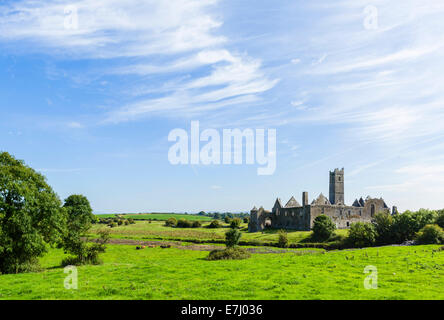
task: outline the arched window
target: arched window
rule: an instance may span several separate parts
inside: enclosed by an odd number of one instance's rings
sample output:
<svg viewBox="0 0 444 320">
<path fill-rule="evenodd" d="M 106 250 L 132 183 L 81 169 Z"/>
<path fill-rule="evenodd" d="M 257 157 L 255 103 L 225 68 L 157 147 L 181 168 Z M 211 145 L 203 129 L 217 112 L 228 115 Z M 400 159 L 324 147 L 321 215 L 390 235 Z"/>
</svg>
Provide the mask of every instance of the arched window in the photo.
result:
<svg viewBox="0 0 444 320">
<path fill-rule="evenodd" d="M 375 213 L 375 206 L 373 203 L 371 206 L 371 217 L 374 217 Z"/>
</svg>

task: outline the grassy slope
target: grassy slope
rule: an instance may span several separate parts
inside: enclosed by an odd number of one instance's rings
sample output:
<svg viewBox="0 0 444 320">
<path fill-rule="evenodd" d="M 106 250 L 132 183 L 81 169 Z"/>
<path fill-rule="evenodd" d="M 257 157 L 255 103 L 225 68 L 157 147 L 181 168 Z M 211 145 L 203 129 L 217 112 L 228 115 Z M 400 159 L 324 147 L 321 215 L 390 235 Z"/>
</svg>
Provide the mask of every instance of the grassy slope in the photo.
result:
<svg viewBox="0 0 444 320">
<path fill-rule="evenodd" d="M 78 267 L 79 290 L 64 290 L 63 282 L 66 275 L 58 266 L 63 256 L 62 251 L 53 249 L 42 260 L 42 266 L 46 268 L 45 272 L 14 275 L 0 275 L 0 299 L 444 299 L 444 251 L 433 252 L 438 246 L 388 247 L 346 251 L 333 251 L 325 253 L 318 251 L 308 255 L 296 255 L 292 253 L 278 254 L 253 254 L 251 259 L 239 261 L 205 261 L 208 252 L 173 249 L 156 249 L 135 250 L 134 246 L 111 245 L 103 257 L 105 265 Z M 363 289 L 364 268 L 367 264 L 377 266 L 379 273 L 379 287 L 376 291 Z"/>
</svg>

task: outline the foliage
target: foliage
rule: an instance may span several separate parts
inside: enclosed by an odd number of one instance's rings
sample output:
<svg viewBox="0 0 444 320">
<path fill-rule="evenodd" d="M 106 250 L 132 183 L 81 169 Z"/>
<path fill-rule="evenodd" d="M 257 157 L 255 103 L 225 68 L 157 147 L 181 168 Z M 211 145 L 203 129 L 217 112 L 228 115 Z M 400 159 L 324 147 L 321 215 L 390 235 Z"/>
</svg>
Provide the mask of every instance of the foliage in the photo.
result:
<svg viewBox="0 0 444 320">
<path fill-rule="evenodd" d="M 436 224 L 440 226 L 440 227 L 444 229 L 444 208 L 443 210 L 439 210 L 437 213 Z"/>
<path fill-rule="evenodd" d="M 200 228 L 202 225 L 200 221 L 196 220 L 192 222 L 192 228 Z"/>
<path fill-rule="evenodd" d="M 396 242 L 396 237 L 393 230 L 394 226 L 394 219 L 390 214 L 381 212 L 377 214 L 372 222 L 374 226 L 377 233 L 376 243 L 381 245 L 392 244 Z"/>
<path fill-rule="evenodd" d="M 226 243 L 227 248 L 231 248 L 237 246 L 239 242 L 242 235 L 242 233 L 237 229 L 229 229 L 231 230 L 227 231 L 225 235 L 226 239 L 225 243 Z"/>
<path fill-rule="evenodd" d="M 335 224 L 332 222 L 331 218 L 325 215 L 319 215 L 314 219 L 313 226 L 312 231 L 313 229 L 313 239 L 320 241 L 325 241 L 329 239 L 333 234 L 336 228 Z"/>
<path fill-rule="evenodd" d="M 278 247 L 285 248 L 287 248 L 289 244 L 287 232 L 284 230 L 279 230 L 278 235 Z"/>
<path fill-rule="evenodd" d="M 434 211 L 423 209 L 419 209 L 421 210 L 415 212 L 407 211 L 401 214 L 396 215 L 393 217 L 394 221 L 393 227 L 394 243 L 401 243 L 407 240 L 412 240 L 415 236 L 418 231 L 428 224 L 434 224 L 436 220 L 437 215 L 438 214 Z"/>
<path fill-rule="evenodd" d="M 443 229 L 439 226 L 435 224 L 434 225 L 430 224 L 422 228 L 417 234 L 416 239 L 419 244 L 440 244 L 444 243 L 444 233 Z"/>
<path fill-rule="evenodd" d="M 173 217 L 169 218 L 167 221 L 166 219 L 165 226 L 175 227 L 176 226 L 178 221 L 177 220 L 176 218 Z"/>
<path fill-rule="evenodd" d="M 251 257 L 251 255 L 246 249 L 240 248 L 235 248 L 231 247 L 223 250 L 214 250 L 210 252 L 207 258 L 207 260 L 237 260 L 246 259 Z"/>
<path fill-rule="evenodd" d="M 242 220 L 239 218 L 234 218 L 231 220 L 230 227 L 234 229 L 236 228 L 239 228 L 241 226 Z"/>
<path fill-rule="evenodd" d="M 376 240 L 376 231 L 374 225 L 370 223 L 364 222 L 355 222 L 357 223 L 352 223 L 350 228 L 349 233 L 347 240 L 348 244 L 351 246 L 360 248 L 367 247 L 374 245 Z"/>
<path fill-rule="evenodd" d="M 244 217 L 243 220 L 243 222 L 248 224 L 250 222 L 250 218 L 248 217 Z"/>
<path fill-rule="evenodd" d="M 221 228 L 222 226 L 221 222 L 218 220 L 214 220 L 209 224 L 208 228 Z"/>
<path fill-rule="evenodd" d="M 85 241 L 78 242 L 76 247 L 70 252 L 76 254 L 75 256 L 70 256 L 66 258 L 62 261 L 62 266 L 73 265 L 79 265 L 90 264 L 97 265 L 103 263 L 99 258 L 99 254 L 106 252 L 106 245 L 110 239 L 109 230 L 101 230 L 97 233 L 99 234 L 99 238 L 92 243 Z"/>
<path fill-rule="evenodd" d="M 233 219 L 227 216 L 224 218 L 224 222 L 228 224 L 231 224 L 231 221 Z"/>
<path fill-rule="evenodd" d="M 26 165 L 23 161 L 17 160 L 8 153 L 4 152 L 0 154 L 0 273 L 17 273 L 32 270 L 35 266 L 38 257 L 45 253 L 47 244 L 55 244 L 59 242 L 65 229 L 65 217 L 64 210 L 60 209 L 61 203 L 58 197 L 47 183 L 45 177 Z"/>
</svg>

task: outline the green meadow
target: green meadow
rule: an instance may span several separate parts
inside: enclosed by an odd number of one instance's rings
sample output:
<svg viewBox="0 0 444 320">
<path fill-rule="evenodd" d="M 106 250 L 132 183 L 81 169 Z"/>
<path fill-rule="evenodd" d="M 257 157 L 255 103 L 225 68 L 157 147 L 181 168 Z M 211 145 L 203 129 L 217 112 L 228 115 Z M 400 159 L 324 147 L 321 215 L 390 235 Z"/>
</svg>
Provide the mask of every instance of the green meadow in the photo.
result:
<svg viewBox="0 0 444 320">
<path fill-rule="evenodd" d="M 163 221 L 173 217 L 177 219 L 184 219 L 194 221 L 211 221 L 212 218 L 205 216 L 201 216 L 193 214 L 188 214 L 166 213 L 141 213 L 139 214 L 129 213 L 127 214 L 101 214 L 96 216 L 100 218 L 122 218 L 127 219 L 131 218 L 135 220 L 159 220 Z"/>
<path fill-rule="evenodd" d="M 78 267 L 78 289 L 65 289 L 64 280 L 67 275 L 59 265 L 64 255 L 62 251 L 53 249 L 40 260 L 44 271 L 36 273 L 0 275 L 0 299 L 444 299 L 444 251 L 438 251 L 439 246 L 386 247 L 326 252 L 322 250 L 290 250 L 286 253 L 255 253 L 250 259 L 235 261 L 205 261 L 208 252 L 188 250 L 176 248 L 162 249 L 158 247 L 136 250 L 134 246 L 122 245 L 110 245 L 103 257 L 104 265 Z M 378 273 L 378 289 L 364 289 L 365 269 L 368 265 L 376 266 Z"/>
</svg>

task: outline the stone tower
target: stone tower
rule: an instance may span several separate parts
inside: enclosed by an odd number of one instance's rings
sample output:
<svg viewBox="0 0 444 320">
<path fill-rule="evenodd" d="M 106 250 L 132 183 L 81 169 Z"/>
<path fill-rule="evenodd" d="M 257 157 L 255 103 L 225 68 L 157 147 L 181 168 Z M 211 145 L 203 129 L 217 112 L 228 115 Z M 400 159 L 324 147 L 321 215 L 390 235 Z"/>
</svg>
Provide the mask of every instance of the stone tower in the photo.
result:
<svg viewBox="0 0 444 320">
<path fill-rule="evenodd" d="M 332 205 L 333 204 L 344 204 L 344 168 L 340 169 L 342 170 L 336 169 L 332 172 L 330 170 L 329 196 L 329 199 Z"/>
</svg>

